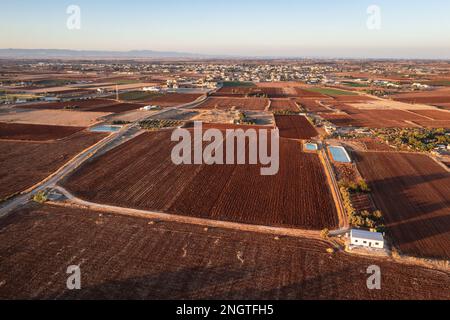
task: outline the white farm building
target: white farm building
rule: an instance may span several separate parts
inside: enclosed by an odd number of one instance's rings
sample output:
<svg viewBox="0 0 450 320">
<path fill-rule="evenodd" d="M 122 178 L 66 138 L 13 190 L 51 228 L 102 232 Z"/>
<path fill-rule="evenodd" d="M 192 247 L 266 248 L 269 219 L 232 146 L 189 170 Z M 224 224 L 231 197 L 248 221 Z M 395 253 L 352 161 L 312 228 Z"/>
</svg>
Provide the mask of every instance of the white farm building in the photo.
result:
<svg viewBox="0 0 450 320">
<path fill-rule="evenodd" d="M 371 248 L 383 249 L 385 244 L 384 240 L 384 236 L 380 233 L 365 231 L 364 230 L 352 229 L 350 232 L 350 239 L 351 245 L 355 246 L 359 246 Z"/>
</svg>

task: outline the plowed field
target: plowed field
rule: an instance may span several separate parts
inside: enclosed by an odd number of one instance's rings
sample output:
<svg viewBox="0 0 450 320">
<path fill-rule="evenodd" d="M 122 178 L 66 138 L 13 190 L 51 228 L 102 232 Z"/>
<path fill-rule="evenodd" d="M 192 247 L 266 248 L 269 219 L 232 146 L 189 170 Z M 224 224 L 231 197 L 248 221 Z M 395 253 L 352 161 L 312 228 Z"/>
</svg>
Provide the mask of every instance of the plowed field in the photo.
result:
<svg viewBox="0 0 450 320">
<path fill-rule="evenodd" d="M 151 226 L 147 219 L 95 213 L 90 211 L 35 205 L 16 212 L 0 222 L 0 270 L 1 278 L 0 299 L 82 299 L 240 299 L 244 300 L 289 299 L 449 299 L 450 273 L 400 264 L 388 260 L 351 256 L 341 252 L 333 254 L 325 253 L 331 245 L 321 241 L 298 238 L 283 238 L 276 241 L 273 236 L 245 232 L 216 229 L 205 232 L 203 227 L 173 223 L 157 223 Z M 66 287 L 67 277 L 66 271 L 69 265 L 81 265 L 82 290 L 69 291 Z M 372 265 L 380 266 L 382 273 L 382 290 L 368 290 L 366 284 L 368 277 L 367 268 Z"/>
<path fill-rule="evenodd" d="M 414 154 L 390 153 L 357 153 L 357 163 L 362 175 L 368 182 L 373 192 L 373 196 L 377 207 L 383 211 L 389 232 L 395 243 L 402 252 L 412 255 L 450 259 L 450 174 L 427 156 Z"/>
<path fill-rule="evenodd" d="M 284 138 L 297 139 L 309 139 L 318 135 L 318 133 L 311 123 L 303 116 L 275 116 L 276 123 L 280 131 L 280 136 Z"/>
<path fill-rule="evenodd" d="M 83 127 L 54 126 L 40 125 L 20 124 L 10 123 L 0 123 L 0 140 L 13 140 L 36 141 L 41 141 L 58 140 L 72 135 L 84 129 Z"/>
<path fill-rule="evenodd" d="M 98 203 L 129 207 L 140 209 L 219 220 L 261 225 L 296 227 L 319 230 L 328 227 L 332 228 L 338 225 L 337 215 L 323 168 L 317 155 L 302 153 L 300 144 L 296 141 L 282 139 L 280 143 L 280 170 L 276 176 L 261 176 L 259 165 L 185 165 L 177 166 L 172 163 L 171 152 L 175 144 L 170 142 L 170 132 L 154 132 L 144 134 L 122 145 L 103 156 L 84 166 L 63 184 L 71 192 L 83 199 Z"/>
<path fill-rule="evenodd" d="M 21 192 L 46 178 L 58 169 L 78 153 L 102 139 L 106 135 L 87 132 L 79 132 L 66 139 L 52 142 L 39 143 L 37 142 L 20 142 L 0 141 L 0 180 L 0 200 L 17 192 Z"/>
</svg>

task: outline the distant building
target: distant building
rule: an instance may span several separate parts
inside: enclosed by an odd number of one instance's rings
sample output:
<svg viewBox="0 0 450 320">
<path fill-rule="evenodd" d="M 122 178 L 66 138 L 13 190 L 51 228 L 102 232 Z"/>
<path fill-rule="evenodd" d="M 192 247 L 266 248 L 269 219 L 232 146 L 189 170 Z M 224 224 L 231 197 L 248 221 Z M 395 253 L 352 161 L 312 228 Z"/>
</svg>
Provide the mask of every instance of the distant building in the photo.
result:
<svg viewBox="0 0 450 320">
<path fill-rule="evenodd" d="M 150 106 L 145 106 L 140 109 L 140 110 L 147 111 L 155 110 L 159 110 L 161 108 L 158 106 L 154 106 L 148 105 Z"/>
<path fill-rule="evenodd" d="M 366 231 L 357 229 L 352 229 L 350 233 L 350 239 L 351 245 L 356 246 L 371 248 L 383 249 L 384 247 L 384 237 L 381 233 L 373 232 Z"/>
<path fill-rule="evenodd" d="M 161 91 L 160 88 L 156 87 L 146 87 L 142 88 L 142 91 L 149 92 L 159 92 Z"/>
</svg>

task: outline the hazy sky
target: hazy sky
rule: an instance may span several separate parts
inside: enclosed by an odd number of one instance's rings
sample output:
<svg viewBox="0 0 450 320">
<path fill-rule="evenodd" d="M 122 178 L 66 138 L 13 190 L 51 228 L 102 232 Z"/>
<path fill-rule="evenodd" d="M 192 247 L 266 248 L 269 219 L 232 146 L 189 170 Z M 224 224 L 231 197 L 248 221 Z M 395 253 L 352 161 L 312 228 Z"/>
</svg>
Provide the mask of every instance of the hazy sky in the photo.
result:
<svg viewBox="0 0 450 320">
<path fill-rule="evenodd" d="M 308 0 L 165 0 L 89 0 L 15 0 L 1 2 L 2 16 L 0 20 L 0 48 L 45 48 L 111 50 L 144 50 L 177 51 L 212 54 L 279 56 L 362 57 L 403 57 L 450 58 L 450 1 L 446 0 Z M 69 30 L 66 25 L 69 16 L 66 12 L 68 5 L 78 5 L 81 10 L 81 30 Z M 381 30 L 369 30 L 367 26 L 367 8 L 374 4 L 381 8 Z"/>
</svg>

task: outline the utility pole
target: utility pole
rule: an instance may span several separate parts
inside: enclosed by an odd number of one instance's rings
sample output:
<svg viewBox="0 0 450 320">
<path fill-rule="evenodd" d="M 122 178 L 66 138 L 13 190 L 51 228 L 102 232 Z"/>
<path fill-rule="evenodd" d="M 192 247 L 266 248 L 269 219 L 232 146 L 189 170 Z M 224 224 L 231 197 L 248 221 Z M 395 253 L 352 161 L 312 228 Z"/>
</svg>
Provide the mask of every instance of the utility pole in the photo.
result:
<svg viewBox="0 0 450 320">
<path fill-rule="evenodd" d="M 119 95 L 118 86 L 116 83 L 116 100 L 119 101 Z"/>
</svg>

